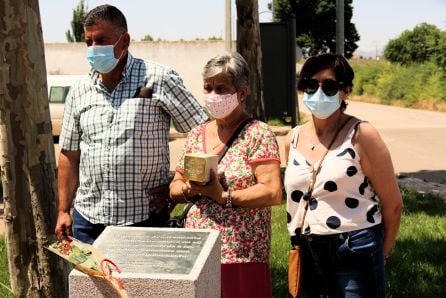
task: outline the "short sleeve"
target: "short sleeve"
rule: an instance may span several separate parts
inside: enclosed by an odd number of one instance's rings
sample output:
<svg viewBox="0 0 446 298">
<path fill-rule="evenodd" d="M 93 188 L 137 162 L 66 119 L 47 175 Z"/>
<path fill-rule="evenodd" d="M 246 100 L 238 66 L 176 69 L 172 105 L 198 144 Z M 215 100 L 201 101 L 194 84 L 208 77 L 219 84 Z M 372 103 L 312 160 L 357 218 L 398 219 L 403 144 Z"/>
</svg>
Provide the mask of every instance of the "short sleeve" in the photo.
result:
<svg viewBox="0 0 446 298">
<path fill-rule="evenodd" d="M 80 118 L 75 105 L 77 96 L 76 95 L 78 87 L 78 84 L 74 84 L 70 89 L 67 95 L 65 104 L 64 105 L 64 111 L 62 123 L 61 133 L 59 137 L 59 142 L 60 148 L 69 151 L 80 151 L 80 137 L 81 135 L 79 122 Z"/>
<path fill-rule="evenodd" d="M 247 154 L 249 163 L 256 163 L 266 161 L 280 161 L 280 157 L 279 148 L 276 137 L 272 131 L 267 124 L 259 121 L 257 121 L 252 125 L 250 126 L 248 131 L 250 142 Z"/>
</svg>

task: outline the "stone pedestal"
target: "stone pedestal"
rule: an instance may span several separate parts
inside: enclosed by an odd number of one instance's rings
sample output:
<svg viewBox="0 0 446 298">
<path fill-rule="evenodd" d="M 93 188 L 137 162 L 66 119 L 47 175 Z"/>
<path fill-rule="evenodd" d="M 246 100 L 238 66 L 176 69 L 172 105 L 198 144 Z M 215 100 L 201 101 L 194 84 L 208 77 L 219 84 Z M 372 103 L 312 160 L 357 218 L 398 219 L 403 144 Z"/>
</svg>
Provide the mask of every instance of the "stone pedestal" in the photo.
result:
<svg viewBox="0 0 446 298">
<path fill-rule="evenodd" d="M 112 273 L 122 281 L 129 297 L 221 297 L 220 272 L 220 241 L 219 232 L 214 230 L 206 230 L 163 228 L 116 227 L 107 227 L 93 245 L 102 251 L 105 257 L 113 261 L 121 270 L 122 274 Z M 105 282 L 99 279 L 90 277 L 73 269 L 69 276 L 69 297 L 118 297 L 115 291 Z"/>
</svg>

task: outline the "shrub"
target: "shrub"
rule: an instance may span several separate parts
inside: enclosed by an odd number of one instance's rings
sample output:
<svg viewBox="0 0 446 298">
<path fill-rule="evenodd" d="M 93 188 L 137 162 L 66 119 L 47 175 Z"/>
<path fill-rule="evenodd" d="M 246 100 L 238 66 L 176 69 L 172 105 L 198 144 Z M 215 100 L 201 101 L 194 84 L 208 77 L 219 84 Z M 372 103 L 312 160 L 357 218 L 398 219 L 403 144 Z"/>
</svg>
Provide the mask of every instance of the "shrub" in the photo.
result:
<svg viewBox="0 0 446 298">
<path fill-rule="evenodd" d="M 373 61 L 365 62 L 353 62 L 352 65 L 355 72 L 353 95 L 368 95 L 380 98 L 382 103 L 389 104 L 395 100 L 399 100 L 403 106 L 410 107 L 416 106 L 420 102 L 424 100 L 429 100 L 435 102 L 446 101 L 446 84 L 444 84 L 445 75 L 441 68 L 437 66 L 434 62 L 428 62 L 421 64 L 412 64 L 407 66 L 403 66 L 398 64 L 389 64 Z"/>
<path fill-rule="evenodd" d="M 373 61 L 372 62 L 368 61 L 370 62 L 353 64 L 352 65 L 355 72 L 355 76 L 353 92 L 354 95 L 376 95 L 376 86 L 378 78 L 386 71 L 387 65 L 381 63 L 377 63 Z"/>
</svg>

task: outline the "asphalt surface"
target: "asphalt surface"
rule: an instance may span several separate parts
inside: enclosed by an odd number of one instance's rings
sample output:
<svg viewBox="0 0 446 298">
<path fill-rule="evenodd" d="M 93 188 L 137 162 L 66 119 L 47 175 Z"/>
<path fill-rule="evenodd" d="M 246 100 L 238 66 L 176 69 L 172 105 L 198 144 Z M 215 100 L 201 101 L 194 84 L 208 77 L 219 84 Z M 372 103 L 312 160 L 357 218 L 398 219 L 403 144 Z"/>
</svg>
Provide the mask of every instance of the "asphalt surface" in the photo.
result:
<svg viewBox="0 0 446 298">
<path fill-rule="evenodd" d="M 365 103 L 351 101 L 348 106 L 346 112 L 370 123 L 377 128 L 388 147 L 391 154 L 394 165 L 395 173 L 413 176 L 419 176 L 428 181 L 446 183 L 446 113 L 428 111 Z M 185 142 L 184 138 L 180 137 L 173 139 L 170 143 L 171 170 L 174 170 L 177 159 Z M 282 167 L 285 163 L 284 148 L 284 135 L 291 127 L 273 127 L 281 150 L 281 155 Z M 301 112 L 308 114 L 308 112 L 300 100 Z"/>
<path fill-rule="evenodd" d="M 446 183 L 446 113 L 412 109 L 356 102 L 351 102 L 347 108 L 347 113 L 354 115 L 361 119 L 368 121 L 377 128 L 388 147 L 394 163 L 395 173 L 399 174 L 403 174 L 415 177 L 419 177 L 427 181 Z"/>
</svg>

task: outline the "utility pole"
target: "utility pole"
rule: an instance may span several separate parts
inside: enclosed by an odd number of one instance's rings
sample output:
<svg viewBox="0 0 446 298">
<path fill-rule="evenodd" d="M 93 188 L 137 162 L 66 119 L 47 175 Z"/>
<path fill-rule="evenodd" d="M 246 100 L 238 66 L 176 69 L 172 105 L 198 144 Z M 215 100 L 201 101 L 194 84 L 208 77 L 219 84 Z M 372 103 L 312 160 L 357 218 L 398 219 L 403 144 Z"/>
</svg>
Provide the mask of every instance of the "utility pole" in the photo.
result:
<svg viewBox="0 0 446 298">
<path fill-rule="evenodd" d="M 271 4 L 272 18 L 271 22 L 274 22 L 275 20 L 275 18 L 274 11 L 275 13 L 274 8 L 274 0 L 272 0 Z"/>
<path fill-rule="evenodd" d="M 345 51 L 344 50 L 344 43 L 345 39 L 344 34 L 344 28 L 345 24 L 344 19 L 344 0 L 336 0 L 336 54 L 343 55 L 344 55 Z"/>
<path fill-rule="evenodd" d="M 225 50 L 229 52 L 232 51 L 232 41 L 231 14 L 231 0 L 225 0 Z"/>
</svg>

